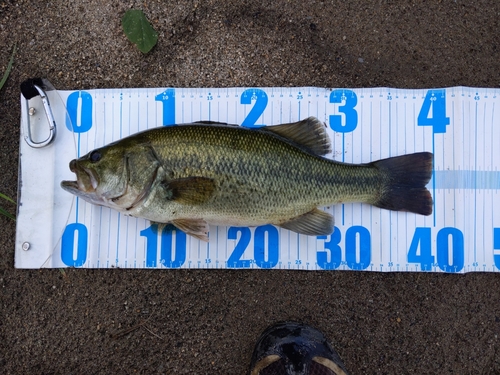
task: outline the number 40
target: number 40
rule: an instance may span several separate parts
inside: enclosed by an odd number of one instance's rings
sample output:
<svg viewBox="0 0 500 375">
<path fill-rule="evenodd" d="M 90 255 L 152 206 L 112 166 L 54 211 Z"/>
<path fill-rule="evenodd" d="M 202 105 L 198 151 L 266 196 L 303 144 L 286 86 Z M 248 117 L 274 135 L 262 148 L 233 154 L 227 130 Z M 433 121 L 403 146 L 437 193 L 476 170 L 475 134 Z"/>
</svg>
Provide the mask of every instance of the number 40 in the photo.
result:
<svg viewBox="0 0 500 375">
<path fill-rule="evenodd" d="M 442 271 L 454 273 L 459 272 L 464 268 L 464 239 L 463 234 L 459 229 L 452 227 L 445 227 L 438 231 L 436 239 L 436 244 L 437 264 Z M 430 271 L 432 266 L 436 266 L 435 258 L 432 254 L 432 245 L 431 228 L 423 227 L 418 227 L 415 231 L 408 253 L 408 262 L 420 264 L 422 270 Z M 450 265 L 449 258 L 450 246 L 452 254 L 452 261 Z"/>
</svg>

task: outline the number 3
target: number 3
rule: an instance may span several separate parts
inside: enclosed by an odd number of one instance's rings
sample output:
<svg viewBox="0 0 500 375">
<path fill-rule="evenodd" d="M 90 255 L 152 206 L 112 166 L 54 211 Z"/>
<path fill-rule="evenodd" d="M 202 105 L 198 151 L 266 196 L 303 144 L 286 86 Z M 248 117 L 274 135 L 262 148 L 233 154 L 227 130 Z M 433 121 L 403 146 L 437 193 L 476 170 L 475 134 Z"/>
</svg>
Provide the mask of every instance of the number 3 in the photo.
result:
<svg viewBox="0 0 500 375">
<path fill-rule="evenodd" d="M 357 104 L 357 95 L 351 90 L 341 89 L 337 89 L 332 91 L 330 95 L 330 103 L 344 103 L 344 105 L 340 105 L 337 110 L 341 113 L 344 113 L 345 117 L 345 125 L 342 124 L 342 115 L 330 115 L 329 119 L 330 123 L 330 127 L 336 132 L 344 133 L 351 132 L 357 127 L 358 120 L 358 116 L 357 112 L 354 108 Z"/>
</svg>

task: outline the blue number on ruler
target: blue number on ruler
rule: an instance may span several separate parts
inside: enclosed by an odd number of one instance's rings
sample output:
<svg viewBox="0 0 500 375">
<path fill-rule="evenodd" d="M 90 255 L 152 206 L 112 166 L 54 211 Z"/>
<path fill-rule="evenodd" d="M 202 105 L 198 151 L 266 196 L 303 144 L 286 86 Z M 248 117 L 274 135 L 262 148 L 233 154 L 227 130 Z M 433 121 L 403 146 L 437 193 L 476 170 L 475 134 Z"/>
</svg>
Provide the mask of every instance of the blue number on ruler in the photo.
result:
<svg viewBox="0 0 500 375">
<path fill-rule="evenodd" d="M 408 262 L 415 263 L 420 263 L 420 267 L 422 271 L 430 271 L 435 261 L 433 254 L 432 256 L 431 239 L 431 228 L 421 227 L 417 227 L 408 252 Z M 418 250 L 420 247 L 420 254 L 418 254 Z"/>
<path fill-rule="evenodd" d="M 247 227 L 230 227 L 228 230 L 228 239 L 235 240 L 237 239 L 237 234 L 241 233 L 240 239 L 237 243 L 234 250 L 228 259 L 227 264 L 227 268 L 250 268 L 251 260 L 242 260 L 241 258 L 247 247 L 250 241 L 251 237 L 251 230 Z"/>
<path fill-rule="evenodd" d="M 493 248 L 496 250 L 500 250 L 500 228 L 494 228 L 493 233 Z M 500 254 L 494 254 L 494 262 L 497 269 L 500 269 Z"/>
<path fill-rule="evenodd" d="M 342 250 L 340 244 L 342 237 L 340 229 L 335 227 L 329 241 L 324 244 L 326 250 L 323 251 L 317 250 L 317 262 L 319 267 L 323 269 L 330 270 L 338 268 L 340 264 L 345 264 L 350 268 L 354 270 L 361 270 L 365 269 L 370 265 L 371 259 L 371 238 L 370 233 L 367 228 L 360 226 L 353 226 L 347 229 L 345 237 L 346 261 L 342 263 Z M 328 236 L 318 236 L 317 239 L 326 239 Z M 356 256 L 359 248 L 359 262 L 356 261 Z M 330 254 L 330 259 L 328 262 L 328 251 Z"/>
<path fill-rule="evenodd" d="M 77 91 L 79 92 L 74 92 L 68 96 L 66 104 L 68 114 L 70 118 L 66 118 L 66 125 L 67 129 L 76 133 L 82 133 L 88 131 L 92 126 L 92 107 L 93 103 L 92 96 L 88 92 L 82 91 Z M 80 120 L 78 124 L 78 107 L 80 107 Z"/>
<path fill-rule="evenodd" d="M 351 226 L 346 232 L 345 246 L 346 248 L 346 261 L 349 267 L 354 270 L 361 270 L 365 269 L 370 265 L 371 259 L 371 238 L 369 230 L 362 226 Z M 356 256 L 358 248 L 358 243 L 357 238 L 359 238 L 359 262 L 356 262 Z"/>
<path fill-rule="evenodd" d="M 146 267 L 156 267 L 157 254 L 158 242 L 157 225 L 152 225 L 145 229 L 140 232 L 140 236 L 146 237 Z"/>
<path fill-rule="evenodd" d="M 241 125 L 245 127 L 253 128 L 265 126 L 266 125 L 257 125 L 256 123 L 259 118 L 263 113 L 267 105 L 268 101 L 268 97 L 265 91 L 258 89 L 246 89 L 241 96 L 240 101 L 241 104 L 250 105 L 254 99 L 255 103 L 254 105 L 244 120 Z"/>
<path fill-rule="evenodd" d="M 184 263 L 186 259 L 186 234 L 171 225 L 166 225 L 161 232 L 160 255 L 160 263 L 169 268 L 180 268 Z M 146 267 L 155 267 L 158 253 L 158 224 L 154 224 L 140 232 L 141 236 L 146 237 Z M 174 237 L 173 232 L 175 232 L 175 253 L 172 245 Z"/>
<path fill-rule="evenodd" d="M 445 227 L 440 230 L 437 235 L 437 259 L 439 267 L 444 271 L 453 273 L 458 272 L 464 267 L 464 239 L 463 234 L 459 229 L 451 227 Z M 452 244 L 452 264 L 448 264 L 449 244 L 449 236 L 451 236 Z"/>
<path fill-rule="evenodd" d="M 463 234 L 459 229 L 452 227 L 444 227 L 438 231 L 436 240 L 437 254 L 437 264 L 442 271 L 453 273 L 460 272 L 464 266 L 464 239 Z M 431 228 L 416 228 L 408 253 L 408 262 L 416 263 L 420 263 L 422 270 L 429 270 L 434 262 L 434 256 L 432 256 L 432 247 Z M 449 251 L 449 239 L 451 235 L 452 264 L 448 263 Z M 417 253 L 420 246 L 420 254 Z"/>
<path fill-rule="evenodd" d="M 330 95 L 330 103 L 340 103 L 344 102 L 344 104 L 338 107 L 338 112 L 344 113 L 345 117 L 345 124 L 342 124 L 342 115 L 330 115 L 329 119 L 330 125 L 333 131 L 344 133 L 354 131 L 357 126 L 358 120 L 358 113 L 354 108 L 357 104 L 357 97 L 354 91 L 345 89 L 338 89 L 332 91 Z"/>
<path fill-rule="evenodd" d="M 175 125 L 175 89 L 171 88 L 155 96 L 155 100 L 162 102 L 163 108 L 163 120 L 162 122 L 163 126 Z"/>
<path fill-rule="evenodd" d="M 444 89 L 440 89 L 438 90 L 428 90 L 421 109 L 418 116 L 417 122 L 418 126 L 432 126 L 434 133 L 446 133 L 446 126 L 450 124 L 450 118 L 446 116 L 446 94 Z M 432 109 L 430 117 L 429 114 Z"/>
<path fill-rule="evenodd" d="M 260 226 L 255 229 L 254 248 L 254 257 L 257 265 L 262 268 L 272 268 L 278 263 L 279 257 L 279 235 L 278 231 L 275 226 L 269 225 Z M 266 246 L 266 232 L 267 234 L 267 239 L 268 261 L 265 260 Z"/>
<path fill-rule="evenodd" d="M 341 234 L 340 230 L 336 227 L 334 227 L 334 231 L 331 235 L 329 241 L 324 243 L 325 250 L 317 250 L 317 262 L 319 267 L 326 270 L 333 270 L 338 268 L 341 263 L 342 259 L 342 251 L 339 245 L 341 238 Z M 318 236 L 317 239 L 325 239 L 328 237 L 324 235 L 322 236 Z M 330 260 L 328 260 L 328 253 L 330 253 Z"/>
<path fill-rule="evenodd" d="M 86 261 L 87 255 L 88 233 L 86 226 L 80 223 L 73 223 L 68 225 L 67 225 L 62 236 L 61 245 L 61 259 L 66 266 L 78 267 L 82 266 Z M 77 241 L 75 245 L 75 234 L 78 233 Z M 76 244 L 76 259 L 74 259 L 75 246 Z"/>
</svg>

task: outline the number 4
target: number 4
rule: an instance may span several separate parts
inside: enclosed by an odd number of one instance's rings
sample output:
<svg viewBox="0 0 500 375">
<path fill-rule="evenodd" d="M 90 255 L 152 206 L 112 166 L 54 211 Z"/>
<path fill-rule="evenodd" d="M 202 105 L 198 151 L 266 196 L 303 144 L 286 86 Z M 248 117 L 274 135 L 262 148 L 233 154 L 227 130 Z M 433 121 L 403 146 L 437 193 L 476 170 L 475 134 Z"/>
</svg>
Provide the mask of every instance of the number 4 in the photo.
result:
<svg viewBox="0 0 500 375">
<path fill-rule="evenodd" d="M 431 239 L 431 228 L 421 227 L 415 229 L 415 233 L 410 246 L 408 253 L 408 262 L 413 263 L 420 263 L 421 270 L 426 271 L 430 271 L 435 261 L 433 254 L 432 256 Z"/>
<path fill-rule="evenodd" d="M 418 126 L 433 126 L 433 133 L 446 133 L 446 126 L 450 124 L 450 118 L 446 116 L 446 94 L 444 89 L 437 90 L 428 90 L 417 120 Z"/>
</svg>

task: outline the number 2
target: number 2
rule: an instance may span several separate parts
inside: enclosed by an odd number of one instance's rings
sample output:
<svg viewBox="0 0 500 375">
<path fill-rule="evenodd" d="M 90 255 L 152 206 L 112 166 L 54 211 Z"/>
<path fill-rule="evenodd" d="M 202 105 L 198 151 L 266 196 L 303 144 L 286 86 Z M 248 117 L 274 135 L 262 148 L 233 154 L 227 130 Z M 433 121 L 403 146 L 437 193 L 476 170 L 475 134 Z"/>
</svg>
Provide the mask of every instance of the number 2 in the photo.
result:
<svg viewBox="0 0 500 375">
<path fill-rule="evenodd" d="M 252 108 L 244 120 L 241 125 L 245 127 L 253 128 L 265 126 L 264 124 L 258 125 L 256 123 L 259 118 L 263 113 L 268 103 L 268 97 L 264 90 L 258 89 L 248 89 L 243 92 L 240 99 L 240 103 L 246 105 L 250 105 L 254 99 L 255 102 Z"/>
</svg>

